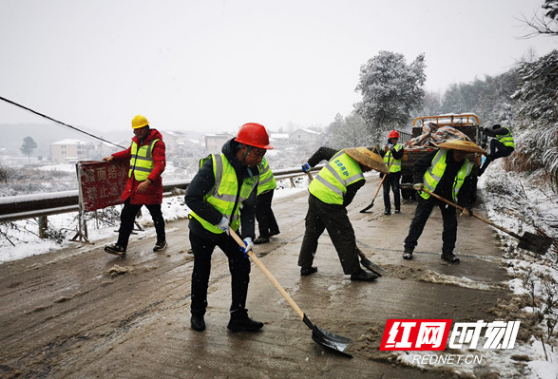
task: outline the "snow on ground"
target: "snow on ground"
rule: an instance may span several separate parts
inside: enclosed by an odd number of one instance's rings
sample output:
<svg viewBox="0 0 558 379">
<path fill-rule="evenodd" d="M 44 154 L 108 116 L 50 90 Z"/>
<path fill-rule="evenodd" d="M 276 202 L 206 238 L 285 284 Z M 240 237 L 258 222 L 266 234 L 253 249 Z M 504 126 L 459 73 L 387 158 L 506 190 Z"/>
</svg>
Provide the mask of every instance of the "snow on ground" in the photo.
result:
<svg viewBox="0 0 558 379">
<path fill-rule="evenodd" d="M 524 356 L 530 372 L 528 379 L 558 379 L 557 329 L 558 325 L 558 243 L 551 246 L 545 255 L 540 256 L 528 251 L 517 248 L 517 239 L 501 231 L 494 229 L 499 235 L 503 252 L 503 259 L 511 279 L 505 283 L 516 296 L 526 296 L 531 306 L 525 306 L 521 310 L 539 320 L 537 337 L 531 336 L 527 344 L 517 341 L 513 350 L 482 350 L 482 354 L 491 367 L 497 367 L 501 378 L 518 378 L 522 376 L 513 362 L 522 361 Z M 479 186 L 484 202 L 483 206 L 491 221 L 521 236 L 526 232 L 536 233 L 537 229 L 558 241 L 558 196 L 547 186 L 532 182 L 533 178 L 523 174 L 512 172 L 504 172 L 501 161 L 494 161 L 479 181 Z M 426 365 L 414 358 L 419 356 L 432 356 L 431 352 L 404 352 L 397 355 L 397 359 L 403 364 L 419 367 L 425 369 L 447 365 L 432 363 L 432 358 Z M 452 283 L 460 286 L 481 289 L 489 289 L 459 278 L 449 278 L 433 272 L 432 281 Z M 461 364 L 453 366 L 457 375 L 467 377 L 478 377 L 479 364 Z M 452 351 L 452 354 L 469 354 L 465 351 Z"/>
<path fill-rule="evenodd" d="M 501 377 L 519 377 L 511 363 L 512 357 L 527 356 L 531 379 L 558 379 L 557 331 L 554 327 L 558 322 L 558 245 L 551 246 L 546 255 L 540 256 L 517 248 L 517 239 L 497 230 L 500 237 L 504 260 L 511 278 L 506 284 L 518 296 L 528 296 L 531 300 L 530 306 L 524 307 L 523 311 L 538 316 L 541 320 L 538 325 L 541 332 L 527 343 L 516 342 L 514 350 L 483 350 L 483 354 L 492 367 L 498 367 Z M 495 161 L 478 182 L 484 201 L 484 207 L 492 222 L 520 235 L 527 231 L 535 233 L 535 227 L 558 240 L 558 197 L 548 186 L 538 185 L 525 175 L 503 171 L 500 161 Z M 53 240 L 42 240 L 37 236 L 38 226 L 35 220 L 27 220 L 14 223 L 16 229 L 8 229 L 6 225 L 0 226 L 0 264 L 38 254 L 43 254 L 68 246 L 76 232 L 76 214 L 55 215 L 48 218 L 51 229 L 62 234 L 58 243 Z M 115 227 L 119 222 L 120 207 L 114 207 L 111 221 L 89 221 L 89 239 L 93 241 L 115 237 Z M 183 196 L 164 198 L 163 211 L 166 220 L 173 220 L 187 217 L 188 212 Z M 306 181 L 298 180 L 295 188 L 290 188 L 290 180 L 282 180 L 273 198 L 278 199 L 306 190 Z M 474 284 L 464 278 L 448 278 L 432 272 L 432 280 L 441 282 L 448 281 L 461 286 L 489 290 L 493 284 Z M 459 365 L 455 374 L 475 377 L 476 365 Z M 413 354 L 399 354 L 400 363 L 426 368 L 431 368 L 412 361 Z M 138 221 L 142 225 L 149 225 L 151 220 L 147 211 Z"/>
<path fill-rule="evenodd" d="M 37 220 L 31 219 L 5 224 L 0 224 L 0 264 L 6 262 L 55 251 L 75 243 L 70 240 L 77 234 L 77 213 L 68 213 L 48 217 L 49 230 L 53 233 L 52 239 L 40 239 L 38 235 L 39 226 Z M 88 229 L 88 238 L 91 242 L 109 238 L 117 238 L 114 230 L 118 228 L 121 206 L 116 206 L 106 210 L 103 220 L 91 220 L 87 221 Z M 187 218 L 189 210 L 184 201 L 184 195 L 163 198 L 162 211 L 166 221 L 170 221 Z M 307 191 L 303 181 L 297 181 L 296 187 L 292 188 L 289 180 L 278 180 L 278 188 L 274 195 L 274 200 L 289 196 L 298 192 Z M 136 220 L 142 226 L 149 226 L 153 224 L 148 211 L 144 207 L 143 215 Z M 72 167 L 75 172 L 75 166 L 67 165 Z"/>
</svg>

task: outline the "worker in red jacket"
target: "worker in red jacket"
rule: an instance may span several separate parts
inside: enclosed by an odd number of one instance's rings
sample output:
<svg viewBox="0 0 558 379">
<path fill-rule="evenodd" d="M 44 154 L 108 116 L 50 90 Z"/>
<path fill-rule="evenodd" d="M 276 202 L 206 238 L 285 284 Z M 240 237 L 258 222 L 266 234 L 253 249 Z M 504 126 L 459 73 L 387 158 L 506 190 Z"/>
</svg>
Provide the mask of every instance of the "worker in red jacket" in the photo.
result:
<svg viewBox="0 0 558 379">
<path fill-rule="evenodd" d="M 144 116 L 138 115 L 131 121 L 134 134 L 131 145 L 128 149 L 116 153 L 102 159 L 108 162 L 114 160 L 130 160 L 129 178 L 122 196 L 124 204 L 121 215 L 121 223 L 118 240 L 116 244 L 105 247 L 105 252 L 120 256 L 125 256 L 129 238 L 133 228 L 136 216 L 141 207 L 145 205 L 149 211 L 153 220 L 157 236 L 157 241 L 152 251 L 156 252 L 164 250 L 167 246 L 165 232 L 165 224 L 161 209 L 163 195 L 162 174 L 166 165 L 165 145 L 162 139 L 162 135 L 155 129 L 151 129 L 147 120 Z"/>
</svg>

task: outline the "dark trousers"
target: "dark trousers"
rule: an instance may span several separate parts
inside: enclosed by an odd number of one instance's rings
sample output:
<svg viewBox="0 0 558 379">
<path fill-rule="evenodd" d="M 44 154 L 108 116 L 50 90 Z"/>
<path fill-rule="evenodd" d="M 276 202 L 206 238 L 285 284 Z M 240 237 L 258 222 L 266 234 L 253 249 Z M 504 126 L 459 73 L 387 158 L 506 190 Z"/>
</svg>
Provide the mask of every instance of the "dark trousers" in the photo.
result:
<svg viewBox="0 0 558 379">
<path fill-rule="evenodd" d="M 130 200 L 129 198 L 125 201 L 121 216 L 121 224 L 119 230 L 119 235 L 117 244 L 126 249 L 128 244 L 129 238 L 132 232 L 137 214 L 143 205 L 141 204 L 130 204 Z M 152 218 L 157 235 L 157 242 L 162 242 L 166 241 L 165 228 L 165 222 L 161 210 L 161 204 L 156 204 L 152 205 L 145 205 L 150 213 Z"/>
<path fill-rule="evenodd" d="M 272 202 L 274 190 L 270 190 L 261 194 L 257 196 L 256 215 L 260 236 L 265 237 L 269 237 L 271 233 L 274 235 L 279 234 L 279 228 L 272 209 Z"/>
<path fill-rule="evenodd" d="M 442 251 L 444 253 L 452 253 L 455 247 L 457 235 L 457 218 L 455 208 L 432 197 L 426 200 L 417 195 L 418 201 L 414 216 L 411 223 L 408 236 L 406 237 L 404 247 L 414 249 L 418 244 L 418 240 L 422 233 L 426 223 L 435 205 L 439 206 L 441 210 L 443 221 L 443 229 L 442 238 L 443 242 Z"/>
<path fill-rule="evenodd" d="M 496 159 L 500 158 L 507 157 L 513 153 L 514 149 L 513 147 L 506 146 L 495 138 L 490 141 L 490 154 L 486 158 L 486 159 L 481 169 L 483 172 L 491 162 Z"/>
<path fill-rule="evenodd" d="M 311 194 L 309 196 L 309 207 L 305 222 L 305 232 L 298 260 L 298 265 L 302 267 L 311 267 L 318 247 L 318 239 L 326 228 L 337 252 L 345 274 L 359 273 L 361 269 L 358 258 L 358 250 L 356 243 L 355 234 L 348 216 L 346 208 L 342 205 L 327 204 L 321 201 Z"/>
<path fill-rule="evenodd" d="M 383 196 L 384 200 L 385 210 L 389 211 L 391 210 L 390 197 L 390 189 L 392 190 L 394 199 L 394 204 L 395 210 L 400 210 L 400 192 L 399 183 L 400 185 L 401 171 L 396 173 L 392 173 L 388 174 L 383 183 Z"/>
<path fill-rule="evenodd" d="M 225 253 L 228 258 L 229 268 L 231 275 L 232 303 L 230 309 L 232 318 L 243 318 L 247 317 L 247 312 L 245 308 L 251 268 L 250 261 L 240 249 L 238 245 L 233 238 L 224 234 L 216 235 L 214 239 L 208 239 L 199 236 L 190 231 L 189 237 L 194 256 L 194 265 L 192 274 L 191 295 L 191 314 L 198 316 L 204 316 L 208 304 L 207 299 L 208 286 L 211 269 L 211 261 L 212 253 L 217 245 Z"/>
</svg>

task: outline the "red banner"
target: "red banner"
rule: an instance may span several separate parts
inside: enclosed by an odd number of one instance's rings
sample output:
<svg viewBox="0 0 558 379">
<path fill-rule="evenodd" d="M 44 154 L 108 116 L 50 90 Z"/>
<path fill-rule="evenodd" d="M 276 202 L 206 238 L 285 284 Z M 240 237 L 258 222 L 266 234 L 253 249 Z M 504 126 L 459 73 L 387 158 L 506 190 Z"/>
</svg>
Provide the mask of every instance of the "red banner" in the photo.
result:
<svg viewBox="0 0 558 379">
<path fill-rule="evenodd" d="M 91 211 L 122 203 L 121 196 L 128 180 L 129 162 L 120 160 L 113 160 L 112 162 L 98 161 L 82 161 L 76 164 L 79 186 L 80 204 L 83 211 Z"/>
</svg>

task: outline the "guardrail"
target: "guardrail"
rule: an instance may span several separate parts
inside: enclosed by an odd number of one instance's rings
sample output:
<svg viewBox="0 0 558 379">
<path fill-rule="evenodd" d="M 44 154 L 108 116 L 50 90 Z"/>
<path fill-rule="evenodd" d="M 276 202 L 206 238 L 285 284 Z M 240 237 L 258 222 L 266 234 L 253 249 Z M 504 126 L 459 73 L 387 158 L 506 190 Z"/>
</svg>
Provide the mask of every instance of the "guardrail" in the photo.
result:
<svg viewBox="0 0 558 379">
<path fill-rule="evenodd" d="M 54 193 L 43 193 L 37 194 L 6 197 L 0 198 L 0 222 L 5 222 L 16 221 L 30 218 L 43 217 L 59 214 L 77 212 L 80 210 L 79 203 L 79 195 L 78 190 L 73 190 Z M 298 168 L 288 168 L 288 169 L 273 170 L 276 180 L 291 179 L 291 185 L 294 186 L 293 178 L 306 175 Z M 186 190 L 191 181 L 179 181 L 165 181 L 163 187 L 164 197 L 177 196 L 172 192 L 175 188 Z M 319 171 L 323 166 L 318 166 L 311 169 L 311 172 Z"/>
</svg>

